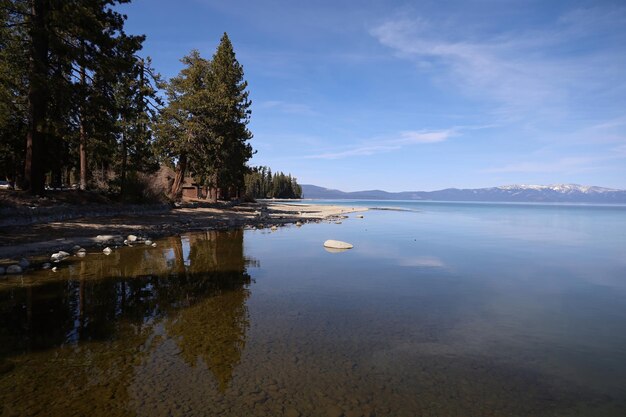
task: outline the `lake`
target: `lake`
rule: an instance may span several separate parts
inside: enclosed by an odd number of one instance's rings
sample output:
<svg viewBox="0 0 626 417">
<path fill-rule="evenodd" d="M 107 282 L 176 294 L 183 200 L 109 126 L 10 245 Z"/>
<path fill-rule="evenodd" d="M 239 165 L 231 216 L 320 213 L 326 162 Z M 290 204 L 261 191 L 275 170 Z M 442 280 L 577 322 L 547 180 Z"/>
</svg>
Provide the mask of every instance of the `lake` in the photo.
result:
<svg viewBox="0 0 626 417">
<path fill-rule="evenodd" d="M 333 222 L 259 230 L 210 231 L 157 240 L 158 247 L 138 246 L 116 250 L 109 256 L 93 251 L 84 258 L 70 257 L 56 272 L 40 270 L 20 277 L 0 277 L 0 416 L 390 416 L 605 416 L 626 416 L 626 207 L 557 205 L 347 201 L 319 202 L 391 209 L 366 211 L 362 219 L 351 213 L 340 225 Z M 321 246 L 327 238 L 354 243 L 354 249 L 332 254 Z"/>
</svg>

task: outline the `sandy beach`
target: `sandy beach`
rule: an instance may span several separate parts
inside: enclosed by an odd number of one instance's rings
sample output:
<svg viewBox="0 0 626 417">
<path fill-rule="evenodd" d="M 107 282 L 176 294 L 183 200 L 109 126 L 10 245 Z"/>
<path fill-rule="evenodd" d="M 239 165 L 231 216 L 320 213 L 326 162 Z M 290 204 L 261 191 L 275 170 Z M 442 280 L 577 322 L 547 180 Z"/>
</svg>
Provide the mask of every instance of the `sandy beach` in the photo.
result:
<svg viewBox="0 0 626 417">
<path fill-rule="evenodd" d="M 0 228 L 0 263 L 7 264 L 22 257 L 44 255 L 48 256 L 52 252 L 70 249 L 75 246 L 88 247 L 115 243 L 120 237 L 125 238 L 128 234 L 132 234 L 152 238 L 175 235 L 189 231 L 206 230 L 222 230 L 239 227 L 269 227 L 297 223 L 311 223 L 326 220 L 334 220 L 349 213 L 366 210 L 365 208 L 330 205 L 317 205 L 302 203 L 281 202 L 271 202 L 247 203 L 232 206 L 212 207 L 191 204 L 162 213 L 136 213 L 127 215 L 90 217 Z"/>
</svg>

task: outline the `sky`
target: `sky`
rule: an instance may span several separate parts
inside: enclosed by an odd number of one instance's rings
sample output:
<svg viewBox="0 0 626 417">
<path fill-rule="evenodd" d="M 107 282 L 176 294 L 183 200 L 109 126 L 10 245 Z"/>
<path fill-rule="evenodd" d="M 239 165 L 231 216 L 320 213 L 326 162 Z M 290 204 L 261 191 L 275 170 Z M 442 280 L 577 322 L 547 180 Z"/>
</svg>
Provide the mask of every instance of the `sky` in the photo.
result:
<svg viewBox="0 0 626 417">
<path fill-rule="evenodd" d="M 194 48 L 210 59 L 224 31 L 228 33 L 249 84 L 252 114 L 249 127 L 254 135 L 251 144 L 257 151 L 250 163 L 294 174 L 299 182 L 348 191 L 379 189 L 395 191 L 488 187 L 509 184 L 539 184 L 572 183 L 626 189 L 626 1 L 503 0 L 449 1 L 309 0 L 136 0 L 117 9 L 127 15 L 126 32 L 147 35 L 142 54 L 151 57 L 155 68 L 165 79 L 175 76 L 182 67 L 180 59 Z"/>
</svg>

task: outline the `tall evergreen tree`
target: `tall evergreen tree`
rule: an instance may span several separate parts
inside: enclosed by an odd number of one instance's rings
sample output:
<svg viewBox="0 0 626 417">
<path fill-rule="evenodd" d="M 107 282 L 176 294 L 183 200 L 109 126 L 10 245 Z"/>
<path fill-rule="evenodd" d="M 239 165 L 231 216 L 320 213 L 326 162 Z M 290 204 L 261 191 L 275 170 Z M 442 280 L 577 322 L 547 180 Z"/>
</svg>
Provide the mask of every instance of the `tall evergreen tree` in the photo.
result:
<svg viewBox="0 0 626 417">
<path fill-rule="evenodd" d="M 24 167 L 24 186 L 37 195 L 44 190 L 44 172 L 52 170 L 52 178 L 59 177 L 61 157 L 70 155 L 71 146 L 63 142 L 73 136 L 73 131 L 78 136 L 82 186 L 86 187 L 88 140 L 97 141 L 91 148 L 92 154 L 101 157 L 108 154 L 114 144 L 116 112 L 112 88 L 119 76 L 129 70 L 135 60 L 134 55 L 141 47 L 144 37 L 126 35 L 123 29 L 125 17 L 111 8 L 128 0 L 1 0 L 2 19 L 8 23 L 2 30 L 7 32 L 7 38 L 18 45 L 12 51 L 12 60 L 27 62 L 24 97 L 27 104 L 20 117 L 12 118 L 26 120 L 26 133 Z M 3 46 L 4 51 L 10 50 Z"/>
<path fill-rule="evenodd" d="M 202 165 L 203 169 L 202 175 L 209 187 L 217 192 L 211 197 L 217 199 L 219 190 L 223 189 L 227 193 L 236 193 L 243 187 L 246 162 L 252 157 L 253 152 L 252 148 L 248 142 L 253 136 L 247 127 L 251 113 L 250 108 L 251 104 L 242 65 L 237 61 L 233 46 L 228 36 L 225 32 L 211 62 L 210 82 L 208 91 L 211 117 L 210 136 L 205 138 L 207 147 L 211 151 L 206 153 L 206 158 Z"/>
<path fill-rule="evenodd" d="M 207 117 L 207 92 L 210 62 L 201 57 L 198 51 L 194 50 L 189 55 L 184 57 L 181 61 L 185 66 L 178 75 L 164 85 L 167 98 L 167 106 L 162 109 L 157 127 L 157 145 L 162 155 L 168 160 L 176 165 L 176 173 L 170 194 L 173 199 L 181 198 L 182 186 L 190 165 L 197 170 L 201 170 L 201 163 L 206 159 L 203 155 L 212 150 L 202 145 L 206 143 L 205 137 L 209 137 Z"/>
</svg>

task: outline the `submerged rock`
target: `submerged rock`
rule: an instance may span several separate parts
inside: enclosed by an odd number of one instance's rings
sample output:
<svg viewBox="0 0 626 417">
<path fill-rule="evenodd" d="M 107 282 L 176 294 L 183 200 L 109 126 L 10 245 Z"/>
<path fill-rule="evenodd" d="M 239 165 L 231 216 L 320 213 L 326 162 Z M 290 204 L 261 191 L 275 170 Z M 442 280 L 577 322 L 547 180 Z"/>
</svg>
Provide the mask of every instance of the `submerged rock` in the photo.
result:
<svg viewBox="0 0 626 417">
<path fill-rule="evenodd" d="M 42 265 L 42 269 L 47 270 L 45 269 L 50 269 L 51 267 L 51 263 L 45 263 Z"/>
<path fill-rule="evenodd" d="M 328 248 L 339 249 L 352 249 L 353 245 L 349 243 L 341 241 L 333 240 L 326 240 L 324 243 L 324 247 Z"/>
<path fill-rule="evenodd" d="M 112 249 L 108 247 L 107 247 L 103 249 L 103 253 L 106 255 L 110 255 L 112 253 Z"/>
<path fill-rule="evenodd" d="M 30 263 L 26 258 L 22 258 L 19 262 L 19 266 L 23 269 L 27 269 L 30 265 Z"/>
<path fill-rule="evenodd" d="M 152 245 L 153 242 L 152 241 L 148 239 L 149 240 L 147 240 L 144 242 L 146 246 L 148 246 Z"/>
<path fill-rule="evenodd" d="M 23 270 L 21 266 L 19 265 L 11 265 L 6 268 L 6 273 L 9 274 L 19 274 L 23 272 Z"/>
<path fill-rule="evenodd" d="M 157 243 L 152 243 L 151 246 L 153 247 L 157 247 Z"/>
</svg>

